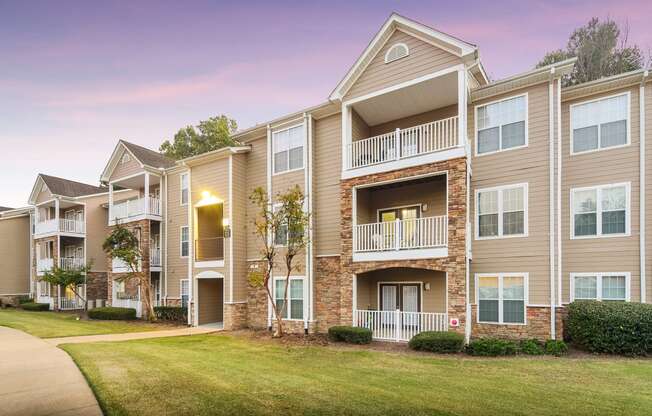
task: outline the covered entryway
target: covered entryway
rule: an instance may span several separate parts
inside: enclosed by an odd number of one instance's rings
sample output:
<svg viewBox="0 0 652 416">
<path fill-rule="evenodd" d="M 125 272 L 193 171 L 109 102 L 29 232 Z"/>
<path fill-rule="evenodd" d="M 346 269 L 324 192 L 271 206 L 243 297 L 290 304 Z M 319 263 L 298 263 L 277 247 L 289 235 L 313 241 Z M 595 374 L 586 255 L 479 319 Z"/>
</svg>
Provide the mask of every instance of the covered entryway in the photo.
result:
<svg viewBox="0 0 652 416">
<path fill-rule="evenodd" d="M 197 325 L 213 325 L 220 326 L 223 322 L 223 276 L 216 272 L 202 272 L 197 277 Z"/>
</svg>

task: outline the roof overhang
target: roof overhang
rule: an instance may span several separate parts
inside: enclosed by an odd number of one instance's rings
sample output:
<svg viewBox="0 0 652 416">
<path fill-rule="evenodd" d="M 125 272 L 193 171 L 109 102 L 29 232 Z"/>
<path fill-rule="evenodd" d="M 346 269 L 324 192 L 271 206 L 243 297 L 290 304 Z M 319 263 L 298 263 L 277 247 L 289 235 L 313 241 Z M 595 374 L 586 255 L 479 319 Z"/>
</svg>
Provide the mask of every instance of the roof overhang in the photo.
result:
<svg viewBox="0 0 652 416">
<path fill-rule="evenodd" d="M 200 165 L 211 162 L 216 160 L 223 159 L 231 155 L 246 153 L 251 150 L 251 146 L 240 146 L 236 147 L 227 147 L 208 152 L 195 156 L 180 160 L 179 162 L 181 165 L 191 167 Z"/>
<path fill-rule="evenodd" d="M 357 60 L 331 94 L 329 98 L 332 101 L 341 100 L 394 32 L 399 30 L 416 37 L 439 48 L 443 49 L 460 58 L 464 58 L 470 55 L 476 60 L 477 46 L 466 42 L 417 22 L 406 18 L 393 12 Z"/>
<path fill-rule="evenodd" d="M 104 183 L 108 182 L 111 175 L 118 164 L 120 160 L 121 151 L 123 150 L 128 152 L 132 158 L 140 163 L 141 167 L 145 166 L 128 148 L 128 147 L 123 144 L 122 140 L 119 140 L 114 149 L 110 158 L 101 175 L 100 180 L 103 184 Z"/>
<path fill-rule="evenodd" d="M 629 87 L 643 83 L 651 80 L 650 70 L 640 69 L 584 83 L 562 89 L 562 101 L 567 101 L 587 96 L 619 89 Z"/>
<path fill-rule="evenodd" d="M 33 210 L 33 208 L 31 207 L 25 207 L 21 208 L 18 208 L 4 211 L 0 212 L 0 220 L 7 219 L 29 216 Z"/>
</svg>

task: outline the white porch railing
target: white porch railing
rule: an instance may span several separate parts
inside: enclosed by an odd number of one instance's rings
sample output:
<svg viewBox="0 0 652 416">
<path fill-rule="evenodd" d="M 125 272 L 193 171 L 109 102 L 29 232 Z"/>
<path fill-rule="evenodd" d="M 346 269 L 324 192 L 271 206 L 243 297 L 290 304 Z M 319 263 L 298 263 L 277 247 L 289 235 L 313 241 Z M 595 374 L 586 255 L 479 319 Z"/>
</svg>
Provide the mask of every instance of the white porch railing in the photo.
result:
<svg viewBox="0 0 652 416">
<path fill-rule="evenodd" d="M 57 221 L 55 220 L 45 220 L 43 221 L 38 221 L 35 225 L 35 229 L 34 233 L 37 235 L 52 233 L 58 232 L 57 227 Z"/>
<path fill-rule="evenodd" d="M 59 310 L 73 310 L 84 309 L 84 303 L 82 299 L 76 296 L 72 299 L 64 297 L 59 298 Z"/>
<path fill-rule="evenodd" d="M 83 258 L 71 257 L 65 257 L 60 259 L 60 268 L 66 270 L 76 270 L 80 269 L 85 266 L 84 265 L 84 260 Z"/>
<path fill-rule="evenodd" d="M 38 259 L 37 262 L 37 272 L 38 274 L 42 274 L 53 269 L 54 263 L 54 259 L 52 258 L 46 258 L 42 259 Z"/>
<path fill-rule="evenodd" d="M 128 273 L 132 272 L 132 271 L 128 264 L 122 260 L 117 258 L 113 258 L 115 259 L 112 259 L 112 271 L 115 273 Z M 143 265 L 139 264 L 137 272 L 142 270 L 142 266 Z"/>
<path fill-rule="evenodd" d="M 430 331 L 448 331 L 448 318 L 447 313 L 409 312 L 400 311 L 354 310 L 354 326 L 367 328 L 371 330 L 373 339 L 388 341 L 401 342 L 409 341 L 413 336 L 421 332 Z"/>
<path fill-rule="evenodd" d="M 447 216 L 422 217 L 421 218 L 354 225 L 354 252 L 366 252 L 443 247 L 447 247 L 447 233 L 448 227 Z"/>
<path fill-rule="evenodd" d="M 161 250 L 156 248 L 151 248 L 150 251 L 150 266 L 155 267 L 160 267 L 161 265 Z"/>
<path fill-rule="evenodd" d="M 411 127 L 406 129 L 397 129 L 392 132 L 352 142 L 348 146 L 348 168 L 353 169 L 415 156 L 448 149 L 458 146 L 459 142 L 458 133 L 459 117 L 455 116 L 449 118 Z"/>
<path fill-rule="evenodd" d="M 111 220 L 117 219 L 120 220 L 145 214 L 145 198 L 137 198 L 113 204 L 110 211 L 111 213 Z M 148 215 L 161 215 L 160 205 L 160 198 L 148 197 L 149 206 L 147 212 Z"/>
<path fill-rule="evenodd" d="M 112 306 L 115 307 L 131 308 L 136 309 L 136 314 L 139 319 L 142 315 L 142 303 L 140 300 L 130 299 L 124 299 L 114 298 L 112 301 Z"/>
<path fill-rule="evenodd" d="M 72 233 L 83 234 L 85 231 L 84 221 L 69 219 L 60 219 L 60 224 L 59 228 L 60 232 Z"/>
</svg>

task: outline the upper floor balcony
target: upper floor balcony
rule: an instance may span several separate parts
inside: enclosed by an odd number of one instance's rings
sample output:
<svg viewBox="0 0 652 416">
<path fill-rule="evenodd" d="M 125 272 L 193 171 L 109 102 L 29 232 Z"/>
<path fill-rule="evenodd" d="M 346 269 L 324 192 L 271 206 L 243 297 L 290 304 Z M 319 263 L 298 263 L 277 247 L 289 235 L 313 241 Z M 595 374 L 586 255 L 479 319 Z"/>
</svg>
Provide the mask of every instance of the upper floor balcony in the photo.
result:
<svg viewBox="0 0 652 416">
<path fill-rule="evenodd" d="M 113 181 L 109 183 L 109 202 L 108 206 L 109 212 L 109 226 L 115 225 L 118 221 L 124 223 L 146 219 L 160 221 L 162 220 L 162 207 L 160 195 L 160 191 L 161 177 L 146 171 L 132 176 Z M 121 194 L 116 193 L 116 188 L 133 191 L 131 193 L 136 195 L 127 198 L 119 199 Z"/>
<path fill-rule="evenodd" d="M 343 138 L 342 178 L 346 179 L 350 178 L 408 168 L 464 156 L 467 152 L 466 145 L 466 80 L 464 71 L 452 71 L 406 84 L 400 85 L 343 102 L 342 130 Z"/>
<path fill-rule="evenodd" d="M 85 224 L 83 220 L 77 219 L 59 218 L 61 219 L 49 219 L 51 220 L 43 219 L 35 223 L 35 230 L 34 232 L 35 236 L 47 235 L 48 234 L 60 233 L 83 236 L 85 233 Z"/>
<path fill-rule="evenodd" d="M 84 205 L 63 200 L 55 199 L 46 203 L 37 206 L 35 210 L 34 235 L 37 238 L 59 234 L 64 236 L 77 237 L 85 237 L 85 230 Z"/>
</svg>

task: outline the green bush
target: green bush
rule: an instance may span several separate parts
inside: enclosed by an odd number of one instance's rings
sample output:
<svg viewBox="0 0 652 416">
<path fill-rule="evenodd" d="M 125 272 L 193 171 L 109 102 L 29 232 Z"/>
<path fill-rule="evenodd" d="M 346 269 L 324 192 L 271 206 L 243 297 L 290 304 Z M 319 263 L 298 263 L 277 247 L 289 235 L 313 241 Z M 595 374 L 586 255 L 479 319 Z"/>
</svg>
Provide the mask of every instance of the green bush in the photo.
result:
<svg viewBox="0 0 652 416">
<path fill-rule="evenodd" d="M 455 332 L 439 332 L 430 331 L 426 332 L 422 332 L 414 336 L 409 342 L 409 347 L 414 350 L 426 351 L 438 353 L 456 353 L 461 351 L 464 344 L 464 336 Z"/>
<path fill-rule="evenodd" d="M 329 328 L 328 333 L 329 339 L 335 342 L 343 342 L 355 344 L 367 344 L 371 342 L 372 338 L 372 333 L 371 329 L 348 326 L 335 326 Z"/>
<path fill-rule="evenodd" d="M 21 305 L 28 303 L 34 303 L 34 301 L 31 297 L 24 295 L 25 296 L 20 296 L 18 299 L 18 303 Z"/>
<path fill-rule="evenodd" d="M 166 321 L 171 321 L 184 323 L 187 322 L 187 308 L 182 307 L 168 306 L 157 306 L 159 307 L 154 307 L 154 311 L 157 318 L 158 319 Z"/>
<path fill-rule="evenodd" d="M 505 340 L 493 338 L 480 338 L 470 342 L 466 347 L 466 351 L 469 355 L 478 356 L 499 356 L 514 355 L 519 351 L 516 342 L 509 340 Z"/>
<path fill-rule="evenodd" d="M 629 355 L 645 355 L 652 352 L 652 304 L 617 302 L 577 301 L 568 305 L 568 316 L 566 322 L 567 332 L 573 344 L 590 352 Z"/>
<path fill-rule="evenodd" d="M 21 304 L 21 308 L 27 311 L 48 311 L 50 307 L 50 305 L 46 303 L 40 303 L 28 302 L 30 303 L 25 303 Z"/>
<path fill-rule="evenodd" d="M 88 315 L 90 319 L 107 320 L 132 320 L 136 319 L 136 309 L 132 308 L 110 307 L 102 307 L 100 308 L 96 308 L 88 311 Z"/>
<path fill-rule="evenodd" d="M 544 348 L 542 344 L 539 340 L 535 339 L 527 339 L 521 341 L 519 347 L 519 353 L 530 355 L 540 355 L 544 354 Z"/>
<path fill-rule="evenodd" d="M 553 340 L 551 339 L 546 341 L 545 346 L 544 344 L 545 353 L 550 355 L 559 356 L 565 355 L 568 351 L 568 347 L 566 343 L 562 340 Z"/>
</svg>

